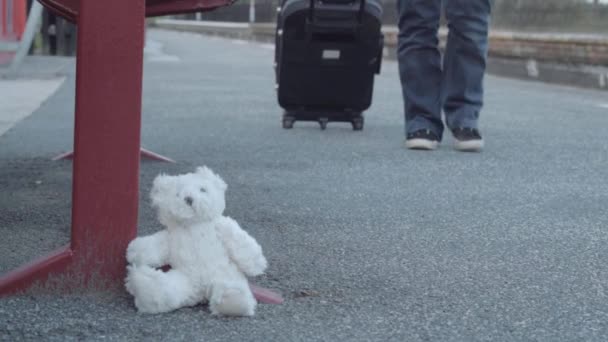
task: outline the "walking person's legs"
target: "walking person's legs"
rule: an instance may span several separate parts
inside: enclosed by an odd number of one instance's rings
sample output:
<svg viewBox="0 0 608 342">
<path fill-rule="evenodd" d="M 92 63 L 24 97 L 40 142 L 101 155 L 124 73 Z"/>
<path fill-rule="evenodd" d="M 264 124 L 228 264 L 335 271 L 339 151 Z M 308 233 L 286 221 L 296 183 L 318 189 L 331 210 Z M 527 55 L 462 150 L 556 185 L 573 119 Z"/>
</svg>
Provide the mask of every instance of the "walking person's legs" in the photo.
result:
<svg viewBox="0 0 608 342">
<path fill-rule="evenodd" d="M 442 77 L 440 53 L 438 49 L 438 39 L 437 34 L 440 22 L 441 0 L 398 0 L 397 4 L 399 15 L 398 58 L 404 104 L 406 131 L 406 147 L 417 149 L 435 149 L 441 139 L 443 131 L 443 124 L 441 118 L 441 101 L 440 97 Z"/>
<path fill-rule="evenodd" d="M 483 104 L 483 80 L 485 71 L 488 45 L 488 34 L 492 0 L 445 0 L 445 12 L 449 30 L 445 56 L 443 62 L 442 101 L 446 119 L 446 124 L 453 134 L 456 140 L 455 148 L 464 151 L 480 151 L 483 147 L 483 141 L 478 129 L 479 114 Z"/>
</svg>

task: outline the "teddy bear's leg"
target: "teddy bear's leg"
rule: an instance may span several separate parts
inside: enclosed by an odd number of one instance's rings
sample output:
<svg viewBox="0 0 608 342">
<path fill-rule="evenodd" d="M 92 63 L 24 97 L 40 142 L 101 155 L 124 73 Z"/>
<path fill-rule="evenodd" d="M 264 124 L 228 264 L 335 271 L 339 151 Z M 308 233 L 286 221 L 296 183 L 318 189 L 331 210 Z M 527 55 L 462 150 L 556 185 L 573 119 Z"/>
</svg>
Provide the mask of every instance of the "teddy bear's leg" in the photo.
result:
<svg viewBox="0 0 608 342">
<path fill-rule="evenodd" d="M 135 304 L 139 312 L 146 313 L 157 313 L 168 312 L 186 306 L 194 305 L 197 303 L 195 290 L 188 278 L 180 272 L 176 270 L 165 272 L 145 266 L 141 267 L 130 266 L 128 269 L 128 275 L 126 281 L 126 290 L 133 295 L 135 299 Z"/>
<path fill-rule="evenodd" d="M 250 289 L 246 280 L 242 281 L 220 282 L 213 285 L 212 290 L 211 297 L 209 301 L 210 308 L 212 313 L 231 316 L 254 316 L 255 308 L 257 303 Z"/>
</svg>

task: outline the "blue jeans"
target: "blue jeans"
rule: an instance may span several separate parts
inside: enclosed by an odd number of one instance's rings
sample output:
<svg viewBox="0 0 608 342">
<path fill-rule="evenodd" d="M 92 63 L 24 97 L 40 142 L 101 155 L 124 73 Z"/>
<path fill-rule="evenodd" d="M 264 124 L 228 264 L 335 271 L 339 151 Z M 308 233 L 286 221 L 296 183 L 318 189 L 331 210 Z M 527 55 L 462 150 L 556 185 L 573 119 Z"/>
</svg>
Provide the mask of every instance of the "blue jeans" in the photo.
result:
<svg viewBox="0 0 608 342">
<path fill-rule="evenodd" d="M 421 129 L 430 129 L 441 139 L 444 127 L 441 114 L 443 109 L 447 126 L 451 129 L 461 127 L 477 128 L 479 113 L 483 104 L 483 81 L 486 65 L 489 22 L 493 0 L 397 0 L 399 15 L 398 58 L 405 110 L 406 133 L 411 133 Z M 438 47 L 438 33 L 442 3 L 444 7 L 449 30 L 443 62 Z"/>
</svg>

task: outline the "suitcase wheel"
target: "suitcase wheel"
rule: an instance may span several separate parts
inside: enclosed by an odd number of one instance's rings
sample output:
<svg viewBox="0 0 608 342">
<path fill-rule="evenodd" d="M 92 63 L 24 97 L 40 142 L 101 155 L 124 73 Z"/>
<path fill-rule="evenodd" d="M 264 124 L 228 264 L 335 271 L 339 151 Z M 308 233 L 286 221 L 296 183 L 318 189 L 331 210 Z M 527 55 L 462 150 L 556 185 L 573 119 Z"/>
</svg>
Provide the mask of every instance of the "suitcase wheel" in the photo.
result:
<svg viewBox="0 0 608 342">
<path fill-rule="evenodd" d="M 321 129 L 321 130 L 325 130 L 327 126 L 328 120 L 329 122 L 328 118 L 322 117 L 323 118 L 319 118 L 319 122 Z"/>
<path fill-rule="evenodd" d="M 352 123 L 353 130 L 358 131 L 359 131 L 363 130 L 364 124 L 364 120 L 362 116 L 360 117 L 353 118 Z"/>
<path fill-rule="evenodd" d="M 294 125 L 294 120 L 290 118 L 284 118 L 282 121 L 282 127 L 285 129 L 292 129 Z"/>
<path fill-rule="evenodd" d="M 282 117 L 282 127 L 285 129 L 292 129 L 294 125 L 295 121 L 295 117 L 287 112 L 284 112 L 284 113 Z"/>
</svg>

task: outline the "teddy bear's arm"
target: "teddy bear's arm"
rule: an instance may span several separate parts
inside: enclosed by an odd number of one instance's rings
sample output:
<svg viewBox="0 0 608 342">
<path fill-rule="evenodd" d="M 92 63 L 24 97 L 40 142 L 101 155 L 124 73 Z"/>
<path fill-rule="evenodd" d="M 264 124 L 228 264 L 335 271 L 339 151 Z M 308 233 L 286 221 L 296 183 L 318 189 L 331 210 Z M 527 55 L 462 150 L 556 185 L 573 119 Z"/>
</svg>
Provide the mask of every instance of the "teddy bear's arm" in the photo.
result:
<svg viewBox="0 0 608 342">
<path fill-rule="evenodd" d="M 168 240 L 169 242 L 168 231 L 162 230 L 154 234 L 142 237 L 138 237 L 132 241 L 130 243 L 127 249 L 127 260 L 130 264 L 139 265 L 145 265 L 153 267 L 157 267 L 164 266 L 168 259 L 169 251 Z"/>
<path fill-rule="evenodd" d="M 218 221 L 217 230 L 222 241 L 228 252 L 231 259 L 239 268 L 242 272 L 249 276 L 256 276 L 262 274 L 265 270 L 267 266 L 267 261 L 264 256 L 261 247 L 254 238 L 250 236 L 247 232 L 242 229 L 236 221 L 228 217 L 223 217 Z"/>
</svg>

